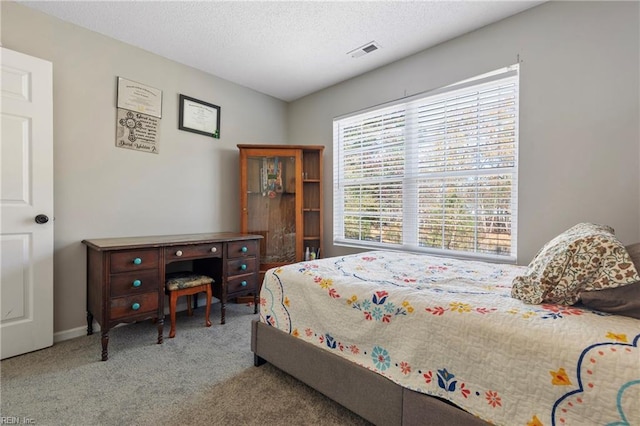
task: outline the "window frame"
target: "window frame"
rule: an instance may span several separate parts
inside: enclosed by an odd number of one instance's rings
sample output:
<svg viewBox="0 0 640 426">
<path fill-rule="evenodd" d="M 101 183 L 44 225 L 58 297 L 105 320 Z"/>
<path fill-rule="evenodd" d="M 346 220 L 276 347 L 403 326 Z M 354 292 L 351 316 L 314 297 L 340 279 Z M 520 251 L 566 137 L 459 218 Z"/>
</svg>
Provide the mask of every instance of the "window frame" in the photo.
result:
<svg viewBox="0 0 640 426">
<path fill-rule="evenodd" d="M 333 243 L 337 246 L 353 247 L 374 250 L 380 249 L 419 252 L 452 257 L 516 263 L 517 259 L 518 187 L 519 119 L 519 63 L 450 85 L 334 118 L 333 125 L 333 163 L 334 168 L 333 185 Z M 448 175 L 480 177 L 494 175 L 510 176 L 510 214 L 507 221 L 510 231 L 510 251 L 504 254 L 477 251 L 479 222 L 474 222 L 474 251 L 457 250 L 420 246 L 418 224 L 420 220 L 418 201 L 419 197 L 416 187 L 420 179 L 427 179 L 418 170 L 416 151 L 420 143 L 416 133 L 412 134 L 417 127 L 410 121 L 418 115 L 411 111 L 418 105 L 424 105 L 435 99 L 446 98 L 465 91 L 472 92 L 481 87 L 495 87 L 505 83 L 513 84 L 513 147 L 513 164 L 507 167 L 496 167 L 478 168 L 462 171 L 434 173 L 428 176 L 443 178 Z M 354 123 L 364 123 L 372 117 L 383 117 L 395 110 L 404 110 L 403 136 L 404 152 L 403 173 L 400 178 L 403 192 L 402 201 L 402 240 L 398 243 L 392 243 L 376 241 L 364 241 L 361 233 L 359 239 L 345 238 L 345 221 L 346 217 L 344 192 L 347 181 L 355 183 L 357 179 L 345 180 L 343 134 L 341 130 Z M 370 186 L 376 179 L 361 177 Z M 382 185 L 385 178 L 376 180 Z M 379 209 L 378 214 L 380 218 L 384 216 Z M 443 215 L 442 223 L 444 227 L 446 220 Z M 482 215 L 476 212 L 475 219 Z M 359 210 L 360 216 L 365 212 Z"/>
</svg>

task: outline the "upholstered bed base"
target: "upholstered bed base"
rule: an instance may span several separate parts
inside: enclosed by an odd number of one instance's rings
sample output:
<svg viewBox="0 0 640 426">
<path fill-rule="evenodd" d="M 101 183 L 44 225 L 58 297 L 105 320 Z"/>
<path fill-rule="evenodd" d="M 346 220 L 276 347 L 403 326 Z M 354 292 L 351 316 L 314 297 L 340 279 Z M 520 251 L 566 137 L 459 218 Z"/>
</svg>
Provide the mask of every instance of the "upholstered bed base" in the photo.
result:
<svg viewBox="0 0 640 426">
<path fill-rule="evenodd" d="M 487 426 L 485 422 L 441 399 L 406 389 L 384 377 L 327 351 L 320 349 L 275 328 L 255 320 L 252 324 L 252 337 L 251 348 L 254 353 L 256 366 L 266 361 L 315 389 L 369 421 L 379 426 L 394 425 L 462 425 L 466 426 L 481 425 Z"/>
</svg>

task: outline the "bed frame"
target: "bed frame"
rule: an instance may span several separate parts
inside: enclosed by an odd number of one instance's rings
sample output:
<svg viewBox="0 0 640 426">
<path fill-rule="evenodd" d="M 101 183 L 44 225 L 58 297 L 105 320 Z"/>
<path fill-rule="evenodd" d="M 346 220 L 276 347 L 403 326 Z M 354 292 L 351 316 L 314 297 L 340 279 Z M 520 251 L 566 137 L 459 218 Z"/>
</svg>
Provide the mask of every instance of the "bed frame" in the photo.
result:
<svg viewBox="0 0 640 426">
<path fill-rule="evenodd" d="M 461 426 L 488 425 L 484 421 L 442 399 L 406 389 L 381 375 L 342 358 L 335 354 L 312 345 L 275 328 L 255 320 L 252 323 L 251 349 L 254 354 L 254 364 L 258 366 L 268 362 L 318 391 L 376 425 L 440 425 Z"/>
</svg>

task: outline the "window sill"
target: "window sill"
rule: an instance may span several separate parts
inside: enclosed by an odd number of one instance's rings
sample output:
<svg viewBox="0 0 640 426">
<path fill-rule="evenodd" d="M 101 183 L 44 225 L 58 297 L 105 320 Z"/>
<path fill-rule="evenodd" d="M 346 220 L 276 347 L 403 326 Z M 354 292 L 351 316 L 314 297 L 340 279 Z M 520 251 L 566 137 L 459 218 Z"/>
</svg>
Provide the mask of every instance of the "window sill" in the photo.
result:
<svg viewBox="0 0 640 426">
<path fill-rule="evenodd" d="M 408 252 L 422 254 L 441 257 L 453 258 L 461 260 L 479 261 L 504 264 L 517 264 L 517 257 L 513 255 L 505 256 L 501 256 L 493 254 L 471 253 L 449 250 L 425 248 L 410 246 L 402 246 L 379 243 L 355 242 L 348 240 L 334 240 L 333 243 L 335 246 L 355 248 L 370 250 L 397 251 L 402 252 Z"/>
</svg>

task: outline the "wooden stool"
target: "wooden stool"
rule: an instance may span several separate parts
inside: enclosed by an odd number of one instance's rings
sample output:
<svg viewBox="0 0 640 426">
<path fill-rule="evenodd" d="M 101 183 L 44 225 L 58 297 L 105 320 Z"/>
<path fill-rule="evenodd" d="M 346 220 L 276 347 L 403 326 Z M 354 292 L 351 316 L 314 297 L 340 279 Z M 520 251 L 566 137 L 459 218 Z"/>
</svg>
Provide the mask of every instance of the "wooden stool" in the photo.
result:
<svg viewBox="0 0 640 426">
<path fill-rule="evenodd" d="M 166 275 L 166 292 L 170 297 L 170 317 L 171 325 L 169 338 L 175 337 L 176 309 L 177 300 L 181 296 L 187 296 L 188 315 L 193 316 L 191 295 L 202 292 L 206 292 L 205 321 L 206 328 L 211 326 L 210 316 L 212 292 L 211 285 L 214 281 L 211 277 L 191 272 L 174 272 Z"/>
</svg>

